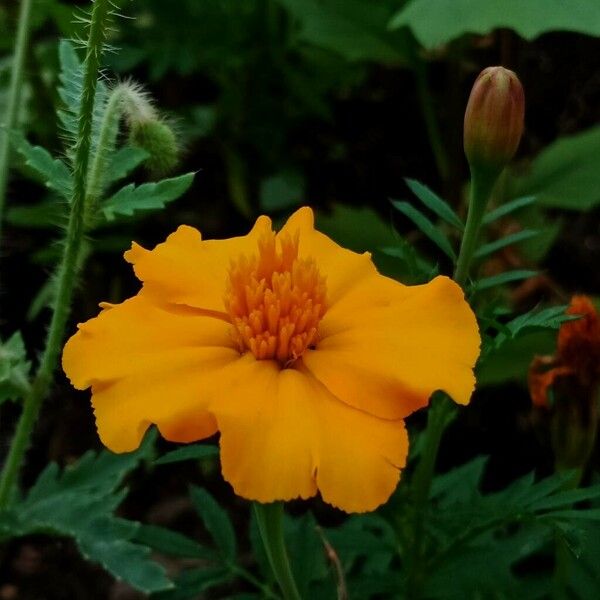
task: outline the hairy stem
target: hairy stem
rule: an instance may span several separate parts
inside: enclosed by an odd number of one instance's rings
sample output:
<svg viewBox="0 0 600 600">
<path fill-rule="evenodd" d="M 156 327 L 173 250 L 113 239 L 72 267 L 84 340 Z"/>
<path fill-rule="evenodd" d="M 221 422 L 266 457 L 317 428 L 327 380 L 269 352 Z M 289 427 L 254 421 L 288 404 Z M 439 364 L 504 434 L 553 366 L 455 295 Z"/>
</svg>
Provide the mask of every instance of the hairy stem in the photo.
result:
<svg viewBox="0 0 600 600">
<path fill-rule="evenodd" d="M 42 357 L 29 394 L 25 397 L 23 409 L 0 479 L 0 509 L 9 502 L 14 484 L 24 455 L 28 447 L 31 434 L 41 407 L 50 387 L 59 358 L 72 299 L 79 259 L 85 232 L 84 222 L 87 178 L 91 141 L 94 102 L 101 56 L 110 12 L 110 0 L 94 0 L 84 66 L 84 76 L 79 115 L 78 136 L 74 164 L 74 186 L 67 232 L 58 273 L 57 295 Z"/>
<path fill-rule="evenodd" d="M 302 600 L 296 585 L 285 545 L 283 530 L 283 503 L 277 502 L 269 504 L 254 503 L 254 508 L 257 519 L 260 535 L 263 542 L 268 559 L 276 579 L 283 594 L 285 600 Z"/>
<path fill-rule="evenodd" d="M 30 29 L 32 8 L 32 0 L 21 0 L 19 17 L 10 82 L 8 93 L 8 99 L 4 122 L 4 130 L 1 135 L 0 142 L 0 238 L 6 197 L 10 151 L 10 131 L 16 126 L 23 80 L 23 74 Z"/>
</svg>

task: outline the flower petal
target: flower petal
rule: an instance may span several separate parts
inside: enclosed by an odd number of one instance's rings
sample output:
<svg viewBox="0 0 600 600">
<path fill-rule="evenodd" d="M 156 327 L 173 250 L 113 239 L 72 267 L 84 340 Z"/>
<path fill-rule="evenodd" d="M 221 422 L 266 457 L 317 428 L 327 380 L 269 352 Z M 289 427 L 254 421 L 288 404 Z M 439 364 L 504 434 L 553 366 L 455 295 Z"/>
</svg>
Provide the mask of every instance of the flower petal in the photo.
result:
<svg viewBox="0 0 600 600">
<path fill-rule="evenodd" d="M 143 292 L 164 301 L 217 311 L 224 311 L 223 299 L 230 260 L 242 254 L 251 254 L 256 252 L 258 239 L 263 232 L 271 230 L 271 220 L 263 215 L 257 221 L 248 235 L 222 240 L 202 240 L 200 232 L 192 227 L 182 225 L 162 243 L 158 245 L 152 250 L 147 250 L 135 243 L 130 250 L 125 253 L 126 260 L 134 265 L 136 276 L 144 283 Z"/>
<path fill-rule="evenodd" d="M 313 496 L 319 488 L 325 501 L 348 512 L 360 512 L 372 510 L 387 500 L 395 488 L 407 456 L 408 440 L 403 421 L 382 420 L 352 408 L 336 399 L 327 389 L 307 373 L 294 369 L 281 369 L 272 361 L 253 361 L 247 354 L 244 360 L 245 374 L 236 365 L 235 372 L 243 378 L 243 385 L 224 395 L 211 406 L 221 432 L 221 458 L 223 474 L 238 495 L 265 503 Z M 227 377 L 231 386 L 234 379 Z M 233 384 L 238 387 L 239 379 Z"/>
<path fill-rule="evenodd" d="M 467 404 L 475 385 L 473 369 L 479 353 L 480 338 L 475 317 L 465 300 L 461 288 L 448 278 L 440 277 L 425 285 L 408 287 L 400 285 L 395 293 L 389 281 L 381 276 L 379 284 L 372 278 L 330 307 L 319 325 L 320 339 L 315 350 L 305 351 L 302 362 L 336 397 L 352 406 L 382 418 L 403 418 L 427 404 L 432 393 L 437 390 L 444 390 L 458 403 Z M 369 301 L 361 305 L 361 298 Z"/>
<path fill-rule="evenodd" d="M 92 399 L 100 438 L 107 447 L 116 452 L 131 451 L 139 445 L 145 431 L 150 424 L 157 424 L 163 437 L 172 441 L 187 442 L 204 438 L 216 433 L 216 422 L 205 408 L 218 386 L 220 370 L 240 358 L 232 344 L 227 323 L 213 318 L 169 311 L 152 303 L 145 296 L 137 296 L 117 305 L 106 309 L 97 317 L 79 326 L 79 330 L 66 344 L 63 355 L 63 368 L 74 386 L 80 389 L 92 387 Z"/>
<path fill-rule="evenodd" d="M 314 213 L 309 207 L 303 207 L 295 212 L 288 220 L 278 235 L 292 235 L 299 234 L 299 256 L 314 258 L 321 273 L 326 278 L 328 303 L 332 304 L 341 298 L 356 282 L 369 275 L 376 274 L 376 270 L 369 253 L 358 254 L 340 246 L 324 234 L 314 229 Z"/>
</svg>

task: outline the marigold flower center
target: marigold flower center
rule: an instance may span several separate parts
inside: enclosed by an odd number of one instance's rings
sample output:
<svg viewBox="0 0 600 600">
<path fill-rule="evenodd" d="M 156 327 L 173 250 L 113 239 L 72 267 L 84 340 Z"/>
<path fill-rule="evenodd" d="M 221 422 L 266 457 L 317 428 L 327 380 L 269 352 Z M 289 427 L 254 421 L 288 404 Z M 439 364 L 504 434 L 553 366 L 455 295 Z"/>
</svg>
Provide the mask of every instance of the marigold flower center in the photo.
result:
<svg viewBox="0 0 600 600">
<path fill-rule="evenodd" d="M 233 325 L 233 337 L 241 352 L 251 351 L 257 360 L 272 359 L 277 360 L 286 367 L 300 357 L 307 348 L 316 344 L 318 336 L 318 324 L 326 310 L 326 285 L 313 258 L 302 258 L 298 257 L 299 235 L 281 234 L 278 239 L 274 232 L 267 232 L 258 240 L 258 253 L 250 257 L 243 255 L 231 261 L 224 304 Z"/>
</svg>

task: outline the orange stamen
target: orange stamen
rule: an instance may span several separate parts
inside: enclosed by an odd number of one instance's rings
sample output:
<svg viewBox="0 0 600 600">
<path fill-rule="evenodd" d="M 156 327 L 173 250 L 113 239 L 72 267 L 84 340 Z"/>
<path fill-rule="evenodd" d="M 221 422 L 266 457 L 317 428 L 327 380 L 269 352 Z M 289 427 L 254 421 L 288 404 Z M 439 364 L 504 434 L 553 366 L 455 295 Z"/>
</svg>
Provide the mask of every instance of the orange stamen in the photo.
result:
<svg viewBox="0 0 600 600">
<path fill-rule="evenodd" d="M 241 352 L 251 351 L 258 360 L 273 359 L 286 366 L 300 357 L 305 350 L 317 342 L 319 322 L 326 310 L 326 289 L 325 280 L 321 275 L 313 258 L 298 258 L 299 236 L 281 235 L 277 238 L 274 232 L 267 232 L 258 241 L 258 253 L 250 257 L 242 255 L 231 262 L 224 304 L 233 325 L 233 337 Z"/>
</svg>

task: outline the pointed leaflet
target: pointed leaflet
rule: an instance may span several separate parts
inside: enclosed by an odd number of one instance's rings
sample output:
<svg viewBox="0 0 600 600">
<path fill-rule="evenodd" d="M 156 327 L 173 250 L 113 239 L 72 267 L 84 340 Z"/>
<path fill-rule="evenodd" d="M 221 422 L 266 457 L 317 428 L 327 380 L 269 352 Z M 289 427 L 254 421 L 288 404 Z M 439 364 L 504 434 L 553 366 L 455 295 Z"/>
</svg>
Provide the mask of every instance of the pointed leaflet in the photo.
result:
<svg viewBox="0 0 600 600">
<path fill-rule="evenodd" d="M 511 245 L 530 239 L 539 235 L 539 231 L 535 230 L 527 229 L 525 230 L 515 232 L 497 240 L 485 244 L 479 247 L 475 253 L 473 258 L 483 258 L 488 256 L 499 250 Z"/>
<path fill-rule="evenodd" d="M 487 213 L 483 218 L 482 222 L 484 225 L 488 225 L 501 218 L 513 212 L 531 205 L 536 202 L 536 196 L 524 196 L 503 204 Z"/>
<path fill-rule="evenodd" d="M 407 202 L 392 200 L 392 205 L 398 210 L 406 216 L 433 242 L 451 259 L 456 262 L 456 255 L 446 236 L 424 215 L 417 209 Z"/>
<path fill-rule="evenodd" d="M 418 181 L 413 179 L 405 178 L 405 182 L 414 194 L 431 210 L 448 224 L 462 231 L 464 229 L 464 225 L 460 219 L 447 202 L 438 196 L 427 187 Z"/>
<path fill-rule="evenodd" d="M 210 534 L 223 557 L 227 561 L 231 563 L 235 560 L 236 552 L 236 538 L 233 526 L 227 514 L 207 491 L 193 485 L 190 490 L 193 503 L 207 530 Z"/>
<path fill-rule="evenodd" d="M 17 151 L 26 160 L 26 165 L 34 171 L 46 187 L 55 191 L 66 200 L 70 200 L 72 189 L 72 178 L 69 170 L 65 163 L 58 159 L 54 159 L 46 149 L 40 146 L 32 146 L 23 136 L 16 134 L 11 135 L 13 145 Z"/>
<path fill-rule="evenodd" d="M 219 455 L 219 449 L 215 446 L 203 444 L 193 444 L 195 445 L 184 446 L 182 447 L 167 453 L 154 462 L 158 465 L 167 464 L 189 460 L 197 460 L 209 457 L 214 457 Z"/>
<path fill-rule="evenodd" d="M 118 216 L 132 216 L 136 211 L 145 210 L 155 210 L 164 208 L 166 204 L 178 198 L 188 190 L 192 183 L 195 173 L 189 173 L 178 177 L 166 179 L 156 183 L 148 183 L 137 186 L 130 184 L 121 189 L 104 203 L 101 208 L 107 221 L 112 221 Z"/>
</svg>

